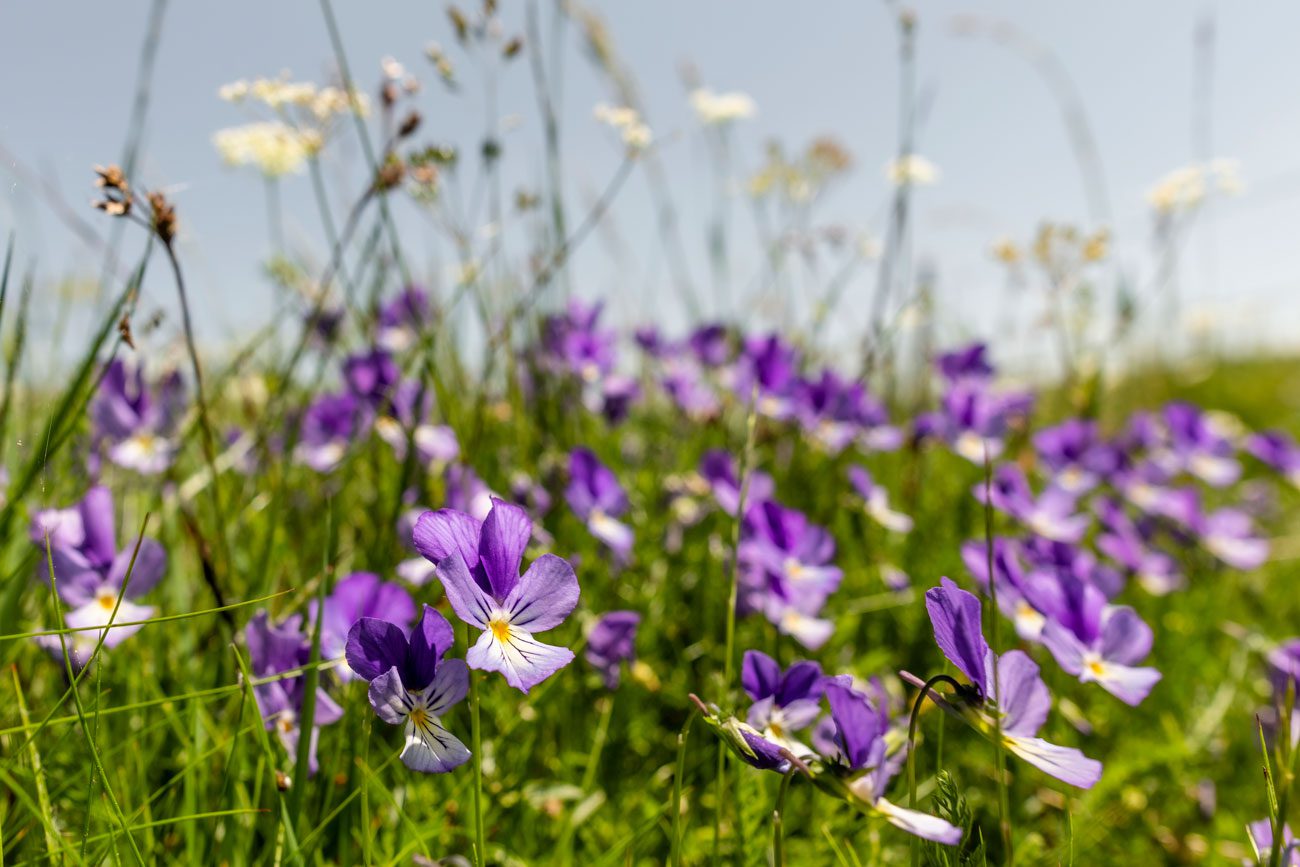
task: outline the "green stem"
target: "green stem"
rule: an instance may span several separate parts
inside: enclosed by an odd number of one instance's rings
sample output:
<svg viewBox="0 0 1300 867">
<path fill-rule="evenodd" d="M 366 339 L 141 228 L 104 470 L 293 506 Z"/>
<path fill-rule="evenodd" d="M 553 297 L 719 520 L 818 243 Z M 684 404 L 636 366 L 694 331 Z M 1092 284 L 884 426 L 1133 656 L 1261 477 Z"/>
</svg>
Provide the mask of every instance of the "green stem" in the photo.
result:
<svg viewBox="0 0 1300 867">
<path fill-rule="evenodd" d="M 908 808 L 915 809 L 917 804 L 916 757 L 916 736 L 922 704 L 937 683 L 946 683 L 957 690 L 958 684 L 950 675 L 940 674 L 932 677 L 924 683 L 913 705 L 909 719 L 907 767 L 909 792 Z M 912 865 L 919 865 L 920 854 L 919 839 L 913 837 L 911 847 Z"/>
<path fill-rule="evenodd" d="M 478 690 L 478 673 L 471 669 L 468 694 L 470 708 L 474 788 L 473 794 L 475 846 L 474 850 L 476 867 L 486 867 L 487 860 L 486 855 L 483 796 L 482 745 L 479 695 Z"/>
<path fill-rule="evenodd" d="M 671 867 L 682 867 L 682 843 L 683 823 L 681 805 L 686 758 L 686 748 L 690 730 L 696 714 L 692 713 L 687 719 L 677 737 L 677 755 L 672 800 L 672 811 L 673 817 L 671 847 Z"/>
<path fill-rule="evenodd" d="M 773 859 L 774 867 L 785 867 L 784 823 L 783 818 L 786 798 L 792 777 L 797 772 L 797 767 L 793 764 L 782 778 L 778 792 L 775 809 L 773 815 Z"/>
<path fill-rule="evenodd" d="M 984 500 L 984 522 L 986 549 L 986 561 L 991 612 L 992 652 L 993 663 L 992 670 L 994 704 L 1000 704 L 1000 692 L 998 655 L 1000 646 L 1001 614 L 997 602 L 997 583 L 994 567 L 991 490 L 992 484 L 992 470 L 987 440 L 984 444 L 985 495 Z M 999 801 L 999 824 L 1006 856 L 1006 865 L 1014 866 L 1014 848 L 1010 818 L 1009 795 L 1005 771 L 1005 749 L 1002 734 L 1002 711 L 999 706 L 992 712 L 994 731 L 995 761 L 995 777 Z"/>
</svg>

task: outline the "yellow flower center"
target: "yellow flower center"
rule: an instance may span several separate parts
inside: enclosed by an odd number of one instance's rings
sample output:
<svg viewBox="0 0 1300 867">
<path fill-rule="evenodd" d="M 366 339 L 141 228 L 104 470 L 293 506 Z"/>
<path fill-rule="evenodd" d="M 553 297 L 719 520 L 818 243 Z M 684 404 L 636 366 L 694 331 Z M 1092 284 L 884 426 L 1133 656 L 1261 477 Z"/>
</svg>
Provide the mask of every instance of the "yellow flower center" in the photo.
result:
<svg viewBox="0 0 1300 867">
<path fill-rule="evenodd" d="M 423 728 L 428 718 L 428 715 L 424 708 L 416 707 L 410 712 L 409 717 L 410 722 L 414 724 L 418 728 Z"/>
<path fill-rule="evenodd" d="M 492 633 L 498 641 L 504 642 L 508 640 L 510 636 L 510 626 L 508 622 L 501 618 L 493 618 L 489 623 L 489 627 Z"/>
<path fill-rule="evenodd" d="M 1103 661 L 1096 659 L 1092 659 L 1087 662 L 1087 667 L 1091 674 L 1098 677 L 1103 676 L 1106 670 Z"/>
<path fill-rule="evenodd" d="M 105 593 L 98 596 L 97 600 L 100 606 L 107 611 L 112 611 L 116 605 L 116 597 L 111 593 Z"/>
</svg>

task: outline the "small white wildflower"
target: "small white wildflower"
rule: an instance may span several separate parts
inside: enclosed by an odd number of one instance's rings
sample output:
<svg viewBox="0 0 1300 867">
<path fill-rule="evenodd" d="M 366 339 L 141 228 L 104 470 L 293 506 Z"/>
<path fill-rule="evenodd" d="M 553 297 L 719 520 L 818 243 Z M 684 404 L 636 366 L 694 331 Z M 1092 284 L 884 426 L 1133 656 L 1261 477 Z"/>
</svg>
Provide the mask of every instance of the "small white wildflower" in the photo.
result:
<svg viewBox="0 0 1300 867">
<path fill-rule="evenodd" d="M 233 166 L 253 165 L 270 178 L 302 171 L 308 158 L 320 148 L 321 142 L 319 134 L 313 131 L 302 132 L 280 122 L 264 122 L 220 130 L 213 137 L 214 145 L 226 163 Z"/>
<path fill-rule="evenodd" d="M 909 155 L 893 160 L 886 165 L 885 172 L 887 179 L 896 186 L 931 185 L 939 179 L 940 171 L 937 166 L 922 156 L 914 154 Z"/>
<path fill-rule="evenodd" d="M 705 124 L 714 125 L 728 124 L 738 120 L 751 118 L 757 113 L 756 104 L 750 96 L 742 92 L 733 92 L 715 93 L 707 88 L 699 88 L 691 92 L 689 99 L 692 107 L 700 121 Z"/>
</svg>

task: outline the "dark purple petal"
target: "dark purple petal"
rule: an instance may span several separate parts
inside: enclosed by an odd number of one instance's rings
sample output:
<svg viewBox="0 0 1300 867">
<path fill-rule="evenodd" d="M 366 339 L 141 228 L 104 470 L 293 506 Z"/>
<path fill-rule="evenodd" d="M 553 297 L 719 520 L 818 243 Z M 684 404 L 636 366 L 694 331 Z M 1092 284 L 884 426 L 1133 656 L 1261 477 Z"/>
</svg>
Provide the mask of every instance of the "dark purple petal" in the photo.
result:
<svg viewBox="0 0 1300 867">
<path fill-rule="evenodd" d="M 345 654 L 349 667 L 361 677 L 369 681 L 374 679 L 396 665 L 399 669 L 404 668 L 408 651 L 407 639 L 399 627 L 387 621 L 366 617 L 357 621 L 349 631 Z"/>
<path fill-rule="evenodd" d="M 409 690 L 422 690 L 433 681 L 441 658 L 455 641 L 452 627 L 443 616 L 428 605 L 424 605 L 420 621 L 412 632 L 409 641 L 409 646 L 403 671 L 403 682 Z"/>
<path fill-rule="evenodd" d="M 840 748 L 850 768 L 855 769 L 867 767 L 871 761 L 873 748 L 884 732 L 880 727 L 878 714 L 872 709 L 865 696 L 838 682 L 832 681 L 826 685 L 826 695 L 830 705 L 831 715 L 837 728 Z"/>
<path fill-rule="evenodd" d="M 742 686 L 753 701 L 775 696 L 781 683 L 781 669 L 773 659 L 761 651 L 749 650 L 744 653 L 742 664 Z"/>
</svg>

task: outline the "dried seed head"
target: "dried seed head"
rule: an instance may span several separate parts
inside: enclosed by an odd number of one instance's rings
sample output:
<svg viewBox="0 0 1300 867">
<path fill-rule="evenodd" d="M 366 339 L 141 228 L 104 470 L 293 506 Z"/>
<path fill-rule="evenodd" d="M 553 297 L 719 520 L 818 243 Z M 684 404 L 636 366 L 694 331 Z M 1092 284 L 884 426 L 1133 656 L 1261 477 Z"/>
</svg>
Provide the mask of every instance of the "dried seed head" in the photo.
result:
<svg viewBox="0 0 1300 867">
<path fill-rule="evenodd" d="M 467 41 L 469 30 L 469 22 L 465 15 L 456 6 L 450 6 L 447 13 L 455 32 L 456 38 L 463 46 Z"/>
<path fill-rule="evenodd" d="M 503 57 L 508 60 L 514 58 L 522 51 L 524 44 L 522 37 L 516 36 L 508 41 L 503 49 Z"/>
<path fill-rule="evenodd" d="M 415 132 L 420 125 L 422 118 L 418 111 L 412 110 L 403 121 L 398 130 L 397 133 L 399 139 L 407 138 Z"/>
<path fill-rule="evenodd" d="M 400 185 L 405 175 L 405 165 L 400 158 L 394 155 L 390 155 L 383 165 L 378 170 L 375 181 L 375 189 L 382 191 L 390 190 Z"/>
<path fill-rule="evenodd" d="M 176 232 L 176 216 L 175 211 L 161 192 L 149 192 L 147 197 L 152 214 L 152 227 L 162 241 L 169 244 L 174 239 Z"/>
<path fill-rule="evenodd" d="M 131 325 L 129 314 L 124 313 L 118 324 L 118 331 L 122 341 L 128 345 L 132 350 L 136 349 L 132 334 Z"/>
</svg>

